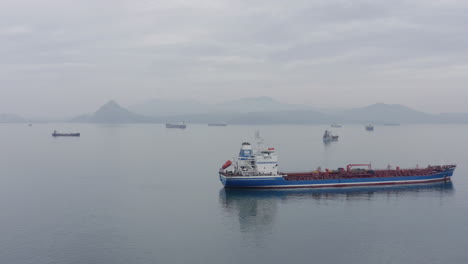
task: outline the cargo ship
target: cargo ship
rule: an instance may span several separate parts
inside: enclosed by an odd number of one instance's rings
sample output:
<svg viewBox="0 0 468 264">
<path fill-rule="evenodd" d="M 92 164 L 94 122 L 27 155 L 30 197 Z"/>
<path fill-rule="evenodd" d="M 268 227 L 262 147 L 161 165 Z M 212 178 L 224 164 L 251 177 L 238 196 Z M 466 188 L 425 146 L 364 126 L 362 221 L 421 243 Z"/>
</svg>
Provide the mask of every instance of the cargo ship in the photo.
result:
<svg viewBox="0 0 468 264">
<path fill-rule="evenodd" d="M 80 133 L 58 133 L 55 129 L 54 132 L 52 134 L 53 137 L 80 137 Z"/>
<path fill-rule="evenodd" d="M 172 128 L 185 129 L 186 127 L 186 126 L 185 122 L 183 122 L 179 124 L 175 124 L 167 123 L 165 124 L 166 128 Z"/>
<path fill-rule="evenodd" d="M 430 165 L 424 168 L 417 168 L 403 169 L 399 167 L 392 168 L 389 166 L 385 169 L 373 169 L 371 164 L 350 164 L 345 167 L 334 170 L 327 169 L 323 170 L 319 167 L 315 171 L 305 172 L 282 172 L 278 170 L 278 158 L 275 148 L 269 147 L 264 147 L 262 139 L 259 141 L 254 149 L 249 142 L 243 142 L 239 154 L 236 158 L 226 161 L 219 170 L 219 178 L 224 187 L 229 188 L 331 188 L 355 186 L 390 185 L 427 183 L 431 182 L 446 181 L 450 180 L 457 165 Z"/>
<path fill-rule="evenodd" d="M 223 122 L 221 123 L 208 123 L 208 126 L 213 126 L 222 127 L 227 126 L 227 123 Z"/>
</svg>

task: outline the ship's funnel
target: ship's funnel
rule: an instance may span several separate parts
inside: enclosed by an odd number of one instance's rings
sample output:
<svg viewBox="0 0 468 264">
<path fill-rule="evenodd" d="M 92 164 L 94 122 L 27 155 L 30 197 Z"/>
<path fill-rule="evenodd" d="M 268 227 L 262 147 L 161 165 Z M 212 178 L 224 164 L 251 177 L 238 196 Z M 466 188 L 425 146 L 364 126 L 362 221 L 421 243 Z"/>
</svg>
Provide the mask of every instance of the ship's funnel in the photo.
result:
<svg viewBox="0 0 468 264">
<path fill-rule="evenodd" d="M 252 147 L 250 143 L 246 142 L 242 143 L 242 146 L 240 150 L 239 157 L 240 160 L 244 160 L 248 159 L 252 157 Z"/>
</svg>

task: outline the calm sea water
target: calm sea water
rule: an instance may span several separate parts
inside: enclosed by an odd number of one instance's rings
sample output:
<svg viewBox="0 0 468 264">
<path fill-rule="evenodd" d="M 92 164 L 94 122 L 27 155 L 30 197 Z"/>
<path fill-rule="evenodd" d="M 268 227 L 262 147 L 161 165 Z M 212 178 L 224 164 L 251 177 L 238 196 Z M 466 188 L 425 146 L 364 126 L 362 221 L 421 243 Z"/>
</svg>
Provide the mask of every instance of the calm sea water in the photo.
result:
<svg viewBox="0 0 468 264">
<path fill-rule="evenodd" d="M 167 129 L 160 125 L 120 125 L 36 124 L 32 125 L 0 125 L 0 263 L 134 263 L 426 263 L 468 263 L 468 160 L 468 125 L 417 125 L 393 127 L 376 126 L 375 132 L 366 132 L 363 126 L 346 126 L 332 130 L 340 135 L 339 142 L 324 145 L 320 139 L 327 126 L 242 126 L 210 127 L 202 125 L 189 125 L 187 130 Z M 404 187 L 344 189 L 337 191 L 298 190 L 262 191 L 223 190 L 216 171 L 224 161 L 237 154 L 241 142 L 252 140 L 256 130 L 260 130 L 266 142 L 277 148 L 282 171 L 295 171 L 342 167 L 349 163 L 373 162 L 374 167 L 385 167 L 389 164 L 410 167 L 441 163 L 458 163 L 452 183 Z M 82 132 L 81 138 L 52 138 L 50 134 L 55 129 L 64 132 Z"/>
</svg>

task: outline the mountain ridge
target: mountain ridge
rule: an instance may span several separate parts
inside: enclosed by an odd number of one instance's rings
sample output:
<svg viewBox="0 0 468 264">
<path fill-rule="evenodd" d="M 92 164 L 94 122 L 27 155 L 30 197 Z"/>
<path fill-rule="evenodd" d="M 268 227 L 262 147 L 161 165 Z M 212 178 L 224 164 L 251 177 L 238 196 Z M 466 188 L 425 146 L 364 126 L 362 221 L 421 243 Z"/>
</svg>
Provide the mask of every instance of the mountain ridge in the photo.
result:
<svg viewBox="0 0 468 264">
<path fill-rule="evenodd" d="M 128 109 L 138 114 L 149 116 L 174 115 L 193 114 L 222 113 L 238 113 L 261 112 L 274 112 L 300 110 L 314 110 L 312 106 L 292 104 L 283 103 L 270 97 L 264 96 L 259 97 L 250 97 L 230 100 L 220 103 L 205 104 L 191 100 L 172 100 L 152 99 L 142 103 L 130 106 Z"/>
<path fill-rule="evenodd" d="M 26 123 L 27 121 L 27 119 L 21 116 L 13 114 L 5 113 L 0 113 L 0 123 Z"/>
<path fill-rule="evenodd" d="M 468 113 L 453 113 L 431 114 L 416 110 L 400 104 L 392 104 L 378 103 L 350 109 L 320 110 L 310 106 L 285 104 L 269 97 L 256 97 L 233 100 L 213 105 L 230 106 L 223 109 L 206 107 L 204 111 L 188 111 L 186 107 L 179 109 L 179 114 L 167 114 L 172 111 L 162 111 L 152 116 L 136 113 L 122 106 L 112 99 L 97 109 L 94 113 L 81 115 L 65 120 L 65 122 L 110 123 L 157 123 L 185 121 L 189 123 L 217 123 L 224 122 L 232 124 L 329 124 L 333 123 L 352 124 L 362 124 L 366 123 L 383 124 L 441 123 L 468 123 Z M 0 123 L 26 123 L 27 119 L 14 115 L 0 114 Z M 192 105 L 199 106 L 204 104 L 191 101 Z M 177 103 L 175 106 L 170 103 L 171 107 L 178 107 Z M 153 102 L 161 102 L 160 99 Z"/>
<path fill-rule="evenodd" d="M 84 115 L 76 118 L 72 121 L 79 122 L 106 123 L 162 123 L 166 121 L 175 122 L 185 121 L 191 123 L 199 123 L 226 122 L 232 124 L 327 124 L 336 122 L 341 123 L 407 124 L 414 123 L 431 123 L 468 122 L 468 115 L 437 115 L 425 113 L 400 104 L 392 104 L 378 103 L 369 105 L 362 107 L 334 111 L 331 113 L 325 113 L 321 111 L 306 107 L 284 104 L 268 97 L 257 97 L 253 98 L 245 98 L 226 102 L 225 105 L 238 107 L 240 110 L 236 112 L 234 108 L 224 108 L 224 111 L 218 109 L 218 111 L 208 112 L 193 111 L 189 113 L 175 114 L 168 114 L 164 110 L 160 115 L 148 116 L 135 113 L 121 106 L 112 100 L 102 106 L 92 115 Z M 261 101 L 264 105 L 257 105 Z M 265 108 L 270 111 L 261 111 Z M 265 105 L 270 107 L 263 107 Z"/>
<path fill-rule="evenodd" d="M 378 103 L 362 107 L 349 109 L 339 112 L 336 114 L 348 122 L 385 123 L 415 123 L 434 122 L 438 121 L 439 117 L 438 116 L 418 111 L 400 104 L 391 104 Z"/>
</svg>

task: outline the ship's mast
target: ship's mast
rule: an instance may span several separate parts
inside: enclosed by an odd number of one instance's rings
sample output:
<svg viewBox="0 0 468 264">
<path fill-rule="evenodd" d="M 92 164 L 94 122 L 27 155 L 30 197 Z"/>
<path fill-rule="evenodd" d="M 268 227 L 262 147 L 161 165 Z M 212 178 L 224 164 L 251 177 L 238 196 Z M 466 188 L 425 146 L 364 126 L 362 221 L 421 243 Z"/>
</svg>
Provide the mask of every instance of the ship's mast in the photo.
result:
<svg viewBox="0 0 468 264">
<path fill-rule="evenodd" d="M 255 133 L 256 149 L 256 151 L 260 151 L 264 149 L 265 148 L 264 145 L 264 141 L 260 134 L 261 133 L 257 130 Z"/>
</svg>

